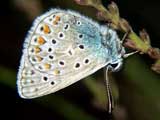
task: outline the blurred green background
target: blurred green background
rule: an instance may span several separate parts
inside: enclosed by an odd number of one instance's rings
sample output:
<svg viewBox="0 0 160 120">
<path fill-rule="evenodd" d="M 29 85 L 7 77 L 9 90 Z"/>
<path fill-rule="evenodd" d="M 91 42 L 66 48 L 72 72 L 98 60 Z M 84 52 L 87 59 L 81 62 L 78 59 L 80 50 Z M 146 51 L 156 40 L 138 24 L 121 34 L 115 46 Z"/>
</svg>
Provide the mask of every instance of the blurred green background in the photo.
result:
<svg viewBox="0 0 160 120">
<path fill-rule="evenodd" d="M 0 99 L 1 112 L 0 117 L 5 117 L 4 119 L 11 117 L 17 120 L 35 120 L 33 119 L 46 120 L 103 120 L 110 119 L 106 111 L 107 101 L 104 83 L 103 70 L 99 70 L 94 74 L 68 87 L 53 94 L 31 100 L 25 100 L 20 98 L 17 93 L 16 84 L 16 76 L 19 65 L 19 61 L 22 53 L 22 45 L 27 32 L 32 24 L 32 22 L 37 16 L 50 9 L 53 8 L 72 9 L 77 11 L 96 20 L 96 10 L 90 7 L 77 5 L 73 0 L 2 0 L 0 6 L 0 27 L 1 25 L 0 34 L 1 38 L 0 51 L 0 90 L 1 94 Z M 152 71 L 151 71 L 150 67 L 153 61 L 145 55 L 134 55 L 124 60 L 124 65 L 121 71 L 114 73 L 110 76 L 114 98 L 115 98 L 116 104 L 112 119 L 117 120 L 160 120 L 160 76 Z M 160 48 L 160 2 L 154 0 L 150 1 L 140 0 L 134 0 L 130 1 L 126 0 L 115 0 L 119 7 L 121 16 L 127 19 L 133 27 L 133 29 L 137 32 L 143 28 L 146 28 L 151 37 L 152 45 Z M 107 0 L 103 0 L 104 7 L 111 1 Z"/>
</svg>

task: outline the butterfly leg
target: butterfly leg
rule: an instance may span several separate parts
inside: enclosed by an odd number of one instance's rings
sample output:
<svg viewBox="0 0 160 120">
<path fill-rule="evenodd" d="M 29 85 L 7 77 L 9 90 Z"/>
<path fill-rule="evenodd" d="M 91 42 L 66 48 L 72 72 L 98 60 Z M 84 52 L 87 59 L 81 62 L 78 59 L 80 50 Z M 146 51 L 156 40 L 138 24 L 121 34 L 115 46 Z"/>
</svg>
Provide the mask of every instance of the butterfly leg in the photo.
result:
<svg viewBox="0 0 160 120">
<path fill-rule="evenodd" d="M 109 70 L 107 69 L 109 69 L 108 65 L 105 69 L 105 76 L 106 88 L 107 92 L 108 106 L 108 110 L 109 114 L 111 114 L 114 107 L 114 102 L 111 89 L 109 81 L 109 77 L 108 76 Z"/>
</svg>

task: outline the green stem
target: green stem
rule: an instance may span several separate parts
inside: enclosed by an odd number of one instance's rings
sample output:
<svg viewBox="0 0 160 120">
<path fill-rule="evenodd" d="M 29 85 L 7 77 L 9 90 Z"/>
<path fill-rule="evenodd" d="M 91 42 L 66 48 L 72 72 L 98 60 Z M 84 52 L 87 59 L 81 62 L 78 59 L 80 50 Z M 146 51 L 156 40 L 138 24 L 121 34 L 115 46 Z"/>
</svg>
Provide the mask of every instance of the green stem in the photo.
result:
<svg viewBox="0 0 160 120">
<path fill-rule="evenodd" d="M 150 47 L 150 45 L 149 44 L 145 44 L 143 40 L 141 40 L 141 39 L 135 32 L 131 32 L 128 36 L 128 38 L 132 40 L 134 43 L 136 48 L 142 52 L 144 53 L 148 53 L 147 52 Z"/>
</svg>

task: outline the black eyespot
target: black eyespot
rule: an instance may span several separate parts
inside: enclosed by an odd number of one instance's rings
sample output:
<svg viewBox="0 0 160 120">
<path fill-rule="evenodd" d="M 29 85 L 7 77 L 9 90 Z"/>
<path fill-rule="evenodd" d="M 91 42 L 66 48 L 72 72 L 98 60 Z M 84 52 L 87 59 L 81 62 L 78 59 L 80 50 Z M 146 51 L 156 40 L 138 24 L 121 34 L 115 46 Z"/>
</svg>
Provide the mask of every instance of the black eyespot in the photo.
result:
<svg viewBox="0 0 160 120">
<path fill-rule="evenodd" d="M 47 81 L 48 79 L 45 75 L 43 78 L 44 81 Z"/>
<path fill-rule="evenodd" d="M 80 33 L 79 38 L 82 38 L 84 36 L 81 34 Z"/>
<path fill-rule="evenodd" d="M 60 33 L 59 36 L 61 39 L 63 37 L 63 33 Z"/>
<path fill-rule="evenodd" d="M 53 44 L 56 44 L 56 40 L 54 38 L 52 41 Z"/>
<path fill-rule="evenodd" d="M 35 88 L 35 91 L 38 91 L 38 88 Z"/>
<path fill-rule="evenodd" d="M 64 65 L 64 62 L 62 61 L 59 62 L 60 65 Z"/>
<path fill-rule="evenodd" d="M 40 31 L 44 31 L 42 30 L 44 29 L 42 25 L 40 28 Z"/>
<path fill-rule="evenodd" d="M 34 38 L 34 42 L 37 42 L 37 38 Z"/>
<path fill-rule="evenodd" d="M 41 71 L 43 69 L 42 66 L 38 66 L 38 67 Z"/>
<path fill-rule="evenodd" d="M 33 80 L 30 81 L 33 85 L 34 81 Z"/>
<path fill-rule="evenodd" d="M 53 80 L 51 83 L 51 85 L 54 85 L 55 84 Z"/>
<path fill-rule="evenodd" d="M 65 36 L 63 32 L 59 32 L 58 37 L 59 39 L 63 39 Z"/>
<path fill-rule="evenodd" d="M 69 55 L 72 55 L 72 51 L 70 50 L 68 51 Z"/>
<path fill-rule="evenodd" d="M 34 53 L 34 49 L 32 47 L 31 52 Z"/>
<path fill-rule="evenodd" d="M 51 55 L 49 55 L 49 58 L 51 59 L 55 58 Z"/>
<path fill-rule="evenodd" d="M 81 25 L 81 22 L 79 21 L 77 21 L 77 25 Z"/>
<path fill-rule="evenodd" d="M 89 63 L 89 59 L 85 59 L 85 61 L 84 61 L 86 64 Z"/>
<path fill-rule="evenodd" d="M 35 74 L 35 71 L 33 70 L 31 70 L 31 75 Z"/>
<path fill-rule="evenodd" d="M 52 48 L 48 48 L 48 52 L 51 52 L 52 50 Z"/>
<path fill-rule="evenodd" d="M 32 61 L 36 62 L 37 60 L 36 61 L 35 57 L 32 57 Z"/>
<path fill-rule="evenodd" d="M 52 18 L 50 18 L 49 21 L 52 21 Z"/>
<path fill-rule="evenodd" d="M 80 67 L 80 63 L 76 63 L 75 66 L 75 68 L 79 68 Z"/>
<path fill-rule="evenodd" d="M 55 16 L 56 15 L 51 16 L 54 18 Z"/>
<path fill-rule="evenodd" d="M 84 45 L 79 45 L 79 47 L 80 49 L 84 49 Z"/>
<path fill-rule="evenodd" d="M 64 28 L 66 31 L 68 29 L 69 25 L 67 23 Z"/>
</svg>

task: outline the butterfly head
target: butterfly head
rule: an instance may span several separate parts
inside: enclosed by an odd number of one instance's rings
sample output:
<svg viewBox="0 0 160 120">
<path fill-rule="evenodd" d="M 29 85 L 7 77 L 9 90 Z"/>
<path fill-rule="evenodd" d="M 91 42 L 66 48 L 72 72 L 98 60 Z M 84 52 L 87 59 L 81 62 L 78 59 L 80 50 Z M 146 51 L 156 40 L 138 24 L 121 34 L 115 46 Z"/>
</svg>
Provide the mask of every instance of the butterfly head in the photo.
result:
<svg viewBox="0 0 160 120">
<path fill-rule="evenodd" d="M 125 50 L 122 44 L 122 40 L 121 42 L 120 40 L 116 32 L 117 31 L 115 31 L 111 29 L 106 26 L 102 26 L 101 29 L 102 39 L 102 43 L 108 52 L 108 56 L 110 60 L 109 65 L 112 71 L 115 71 L 113 72 L 120 70 L 120 69 L 122 66 L 123 61 L 123 57 L 125 53 Z"/>
</svg>

